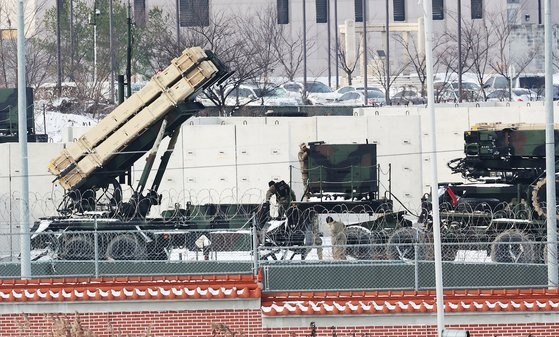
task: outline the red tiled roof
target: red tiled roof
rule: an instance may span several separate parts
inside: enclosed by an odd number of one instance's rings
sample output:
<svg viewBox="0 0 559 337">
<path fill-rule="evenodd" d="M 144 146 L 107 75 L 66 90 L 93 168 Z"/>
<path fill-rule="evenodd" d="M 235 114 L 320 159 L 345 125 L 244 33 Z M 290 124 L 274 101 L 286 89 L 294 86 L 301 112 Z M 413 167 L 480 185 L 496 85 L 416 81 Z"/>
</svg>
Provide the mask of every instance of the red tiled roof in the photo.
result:
<svg viewBox="0 0 559 337">
<path fill-rule="evenodd" d="M 435 312 L 435 291 L 374 291 L 372 292 L 305 292 L 271 293 L 263 294 L 262 301 L 262 314 L 272 316 L 280 315 L 357 314 L 408 313 L 428 313 Z M 460 290 L 448 291 L 444 292 L 445 312 L 464 312 L 537 311 L 559 311 L 559 289 L 511 289 L 489 290 Z"/>
<path fill-rule="evenodd" d="M 96 301 L 197 299 L 207 300 L 244 298 L 261 299 L 262 314 L 268 316 L 305 315 L 427 313 L 435 312 L 435 291 L 340 291 L 274 292 L 262 293 L 261 288 L 262 274 L 254 275 L 216 275 L 161 277 L 123 277 L 90 279 L 84 278 L 71 278 L 40 280 L 0 280 L 0 303 L 21 302 Z M 537 289 L 456 290 L 444 292 L 445 312 L 498 312 L 559 311 L 559 289 Z"/>
<path fill-rule="evenodd" d="M 127 277 L 91 279 L 83 278 L 71 278 L 40 280 L 0 280 L 0 303 L 5 302 L 65 301 L 121 300 L 158 299 L 206 299 L 247 298 L 260 298 L 261 292 L 258 281 L 260 276 L 246 275 L 213 275 L 209 276 L 145 277 Z"/>
</svg>

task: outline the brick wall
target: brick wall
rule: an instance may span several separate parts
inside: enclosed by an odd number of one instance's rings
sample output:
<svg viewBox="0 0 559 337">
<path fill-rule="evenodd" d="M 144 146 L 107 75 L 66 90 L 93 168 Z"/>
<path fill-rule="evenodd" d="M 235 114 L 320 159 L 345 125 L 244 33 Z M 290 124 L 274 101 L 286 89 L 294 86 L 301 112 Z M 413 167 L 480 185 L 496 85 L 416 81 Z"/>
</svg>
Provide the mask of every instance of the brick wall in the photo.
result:
<svg viewBox="0 0 559 337">
<path fill-rule="evenodd" d="M 143 336 L 162 337 L 201 337 L 214 336 L 211 323 L 218 324 L 215 336 L 239 336 L 286 337 L 306 337 L 314 334 L 310 326 L 300 327 L 280 327 L 262 328 L 261 310 L 186 310 L 184 311 L 102 312 L 81 313 L 77 315 L 82 327 L 101 337 L 119 336 L 124 337 L 139 337 Z M 60 319 L 66 319 L 70 323 L 75 321 L 77 314 L 6 314 L 0 315 L 0 337 L 35 337 L 52 336 L 53 329 L 58 327 L 55 322 Z M 333 328 L 325 324 L 315 328 L 316 336 L 359 337 L 381 337 L 436 336 L 436 325 L 413 324 L 388 326 L 380 325 L 343 326 L 338 324 Z M 469 330 L 472 337 L 554 337 L 559 335 L 559 323 L 496 323 L 494 324 L 467 324 L 447 325 L 447 329 Z M 374 324 L 375 317 L 364 316 L 362 321 Z M 224 326 L 230 329 L 231 333 L 225 331 Z"/>
</svg>

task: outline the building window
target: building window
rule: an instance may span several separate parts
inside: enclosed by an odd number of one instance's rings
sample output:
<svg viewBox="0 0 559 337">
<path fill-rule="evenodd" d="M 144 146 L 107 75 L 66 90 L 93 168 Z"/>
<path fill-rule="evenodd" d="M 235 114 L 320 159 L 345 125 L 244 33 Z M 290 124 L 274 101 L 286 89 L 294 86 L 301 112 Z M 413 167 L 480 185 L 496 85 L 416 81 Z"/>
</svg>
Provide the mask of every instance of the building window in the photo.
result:
<svg viewBox="0 0 559 337">
<path fill-rule="evenodd" d="M 146 20 L 145 11 L 145 0 L 134 0 L 134 21 L 136 25 L 141 27 L 145 27 Z"/>
<path fill-rule="evenodd" d="M 179 6 L 180 25 L 182 27 L 209 26 L 209 0 L 180 0 Z"/>
<path fill-rule="evenodd" d="M 277 23 L 280 24 L 288 24 L 289 22 L 289 11 L 288 0 L 277 0 Z"/>
<path fill-rule="evenodd" d="M 471 19 L 482 19 L 483 13 L 483 0 L 471 0 Z"/>
<path fill-rule="evenodd" d="M 328 6 L 327 1 L 329 0 L 316 0 L 315 5 L 316 3 L 316 23 L 327 23 L 328 21 Z"/>
<path fill-rule="evenodd" d="M 362 0 L 354 0 L 355 8 L 355 22 L 363 22 L 363 4 Z"/>
<path fill-rule="evenodd" d="M 393 0 L 394 21 L 404 21 L 406 20 L 405 13 L 405 0 Z"/>
<path fill-rule="evenodd" d="M 444 5 L 443 0 L 432 0 L 433 20 L 444 20 Z"/>
</svg>

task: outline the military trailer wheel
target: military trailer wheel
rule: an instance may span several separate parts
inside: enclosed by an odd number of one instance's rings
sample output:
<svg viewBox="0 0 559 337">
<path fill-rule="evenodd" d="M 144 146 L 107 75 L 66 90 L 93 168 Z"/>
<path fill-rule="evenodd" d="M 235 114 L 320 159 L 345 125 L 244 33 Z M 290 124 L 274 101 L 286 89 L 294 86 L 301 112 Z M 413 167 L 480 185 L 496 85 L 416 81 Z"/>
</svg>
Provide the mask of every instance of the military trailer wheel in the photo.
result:
<svg viewBox="0 0 559 337">
<path fill-rule="evenodd" d="M 359 226 L 348 226 L 346 230 L 347 243 L 346 254 L 360 260 L 365 260 L 373 258 L 373 248 L 371 245 L 372 241 L 371 234 L 369 230 L 363 227 Z"/>
<path fill-rule="evenodd" d="M 419 229 L 411 227 L 404 228 L 401 228 L 395 231 L 389 238 L 386 249 L 388 259 L 393 260 L 415 260 L 417 252 L 417 259 L 427 259 L 433 257 L 429 253 L 431 246 L 427 244 L 429 240 L 423 231 Z"/>
<path fill-rule="evenodd" d="M 440 235 L 445 238 L 445 242 L 441 246 L 441 259 L 444 261 L 453 261 L 456 259 L 459 248 L 459 237 L 456 233 L 450 232 L 443 233 Z"/>
<path fill-rule="evenodd" d="M 92 260 L 95 258 L 94 250 L 95 252 L 93 238 L 86 235 L 73 235 L 61 237 L 60 245 L 59 258 L 63 260 Z"/>
<path fill-rule="evenodd" d="M 547 212 L 546 191 L 546 178 L 540 178 L 537 182 L 533 188 L 531 195 L 532 199 L 532 205 L 536 213 L 540 216 L 545 217 Z M 559 176 L 556 175 L 555 180 L 556 178 L 556 189 L 559 188 Z M 559 212 L 559 208 L 558 210 L 556 206 L 556 212 Z"/>
<path fill-rule="evenodd" d="M 143 241 L 137 235 L 131 234 L 125 233 L 127 234 L 119 234 L 112 238 L 107 246 L 105 255 L 108 260 L 140 260 L 145 259 L 146 253 L 145 245 Z"/>
<path fill-rule="evenodd" d="M 508 263 L 533 263 L 536 259 L 536 250 L 534 244 L 525 233 L 515 229 L 511 229 L 503 232 L 496 237 L 491 246 L 491 260 L 495 262 Z"/>
</svg>

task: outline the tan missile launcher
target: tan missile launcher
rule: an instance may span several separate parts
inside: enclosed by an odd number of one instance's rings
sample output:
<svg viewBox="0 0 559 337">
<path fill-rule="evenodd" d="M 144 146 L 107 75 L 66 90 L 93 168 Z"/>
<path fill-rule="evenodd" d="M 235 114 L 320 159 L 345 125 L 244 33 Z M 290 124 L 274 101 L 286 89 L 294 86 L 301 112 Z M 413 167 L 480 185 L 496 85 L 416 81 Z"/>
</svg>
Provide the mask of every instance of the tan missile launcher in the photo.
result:
<svg viewBox="0 0 559 337">
<path fill-rule="evenodd" d="M 96 170 L 106 164 L 114 156 L 123 150 L 146 130 L 153 126 L 159 121 L 173 108 L 183 101 L 194 98 L 200 89 L 211 81 L 215 77 L 219 70 L 212 61 L 200 47 L 187 48 L 180 57 L 174 59 L 168 68 L 154 76 L 146 86 L 126 100 L 94 127 L 76 141 L 63 150 L 61 154 L 50 162 L 48 169 L 52 174 L 56 175 L 61 186 L 66 190 L 70 190 L 76 187 Z"/>
</svg>

